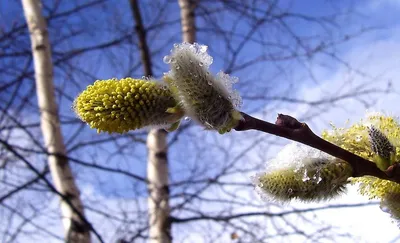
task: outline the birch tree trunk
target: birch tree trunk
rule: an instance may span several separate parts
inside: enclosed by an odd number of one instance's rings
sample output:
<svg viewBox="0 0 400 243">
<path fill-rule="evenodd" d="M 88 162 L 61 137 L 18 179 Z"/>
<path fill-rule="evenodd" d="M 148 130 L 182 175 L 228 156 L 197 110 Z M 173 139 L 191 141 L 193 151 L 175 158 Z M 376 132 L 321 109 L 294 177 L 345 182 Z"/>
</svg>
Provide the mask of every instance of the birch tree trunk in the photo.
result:
<svg viewBox="0 0 400 243">
<path fill-rule="evenodd" d="M 180 8 L 181 17 L 182 35 L 183 42 L 194 43 L 196 40 L 196 34 L 195 15 L 196 1 L 194 0 L 178 0 Z"/>
<path fill-rule="evenodd" d="M 86 222 L 82 219 L 83 215 L 83 208 L 78 189 L 75 183 L 68 161 L 65 156 L 66 152 L 60 127 L 58 113 L 58 108 L 55 99 L 53 79 L 53 69 L 51 57 L 51 51 L 46 23 L 44 18 L 41 13 L 41 4 L 40 0 L 22 0 L 23 10 L 30 33 L 31 45 L 34 64 L 36 87 L 40 117 L 41 129 L 43 136 L 45 147 L 50 154 L 58 154 L 61 156 L 49 155 L 48 157 L 49 167 L 56 189 L 67 198 L 73 206 L 73 209 L 64 199 L 60 198 L 61 202 L 61 211 L 65 234 L 66 241 L 76 243 L 90 243 L 90 232 Z"/>
<path fill-rule="evenodd" d="M 158 130 L 154 129 L 149 132 L 147 140 L 148 154 L 147 177 L 149 181 L 148 189 L 149 189 L 148 207 L 149 213 L 149 230 L 150 242 L 155 243 L 167 243 L 172 242 L 170 217 L 169 196 L 168 173 L 167 146 L 167 132 L 164 130 Z"/>
<path fill-rule="evenodd" d="M 148 201 L 149 227 L 149 242 L 154 243 L 167 243 L 172 242 L 170 217 L 169 194 L 169 183 L 168 179 L 169 174 L 167 154 L 167 131 L 160 129 L 152 129 L 149 133 L 147 139 L 148 156 L 147 167 L 147 175 L 149 196 Z M 138 4 L 138 0 L 130 0 L 131 10 L 136 24 L 135 28 L 138 36 L 142 62 L 143 64 L 145 76 L 152 76 L 152 69 L 150 52 L 148 48 L 145 29 L 142 21 L 141 12 Z"/>
</svg>

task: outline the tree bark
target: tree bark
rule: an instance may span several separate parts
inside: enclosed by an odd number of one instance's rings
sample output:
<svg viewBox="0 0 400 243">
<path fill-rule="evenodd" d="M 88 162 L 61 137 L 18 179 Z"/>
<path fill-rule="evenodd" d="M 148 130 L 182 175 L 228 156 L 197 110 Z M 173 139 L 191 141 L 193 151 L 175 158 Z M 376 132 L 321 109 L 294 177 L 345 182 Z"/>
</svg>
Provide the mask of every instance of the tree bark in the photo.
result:
<svg viewBox="0 0 400 243">
<path fill-rule="evenodd" d="M 167 152 L 167 131 L 160 129 L 152 129 L 149 133 L 147 139 L 148 156 L 147 167 L 147 175 L 149 196 L 148 201 L 149 227 L 149 242 L 154 243 L 167 243 L 172 242 L 170 217 L 169 194 L 169 185 L 168 176 L 169 174 Z M 131 10 L 136 24 L 135 29 L 137 33 L 139 41 L 139 45 L 145 76 L 151 76 L 152 74 L 151 55 L 147 44 L 146 33 L 143 23 L 140 9 L 138 4 L 138 0 L 130 0 Z"/>
<path fill-rule="evenodd" d="M 179 5 L 181 10 L 180 9 L 181 16 L 182 36 L 183 42 L 194 43 L 196 40 L 196 34 L 195 15 L 196 1 L 194 0 L 178 0 Z"/>
<path fill-rule="evenodd" d="M 149 230 L 150 242 L 155 243 L 165 243 L 172 242 L 170 217 L 169 192 L 168 178 L 169 174 L 167 155 L 167 132 L 164 130 L 158 130 L 154 129 L 149 132 L 147 140 L 148 154 L 147 177 L 149 181 L 148 187 L 149 191 L 148 205 L 149 215 Z"/>
<path fill-rule="evenodd" d="M 30 33 L 32 52 L 34 62 L 34 66 L 37 96 L 40 113 L 40 121 L 45 147 L 49 154 L 56 154 L 60 156 L 49 155 L 48 160 L 51 176 L 57 190 L 67 198 L 73 207 L 70 206 L 64 199 L 60 198 L 61 202 L 61 211 L 65 234 L 66 241 L 77 243 L 90 243 L 90 228 L 82 217 L 84 213 L 79 191 L 75 183 L 73 175 L 70 166 L 66 157 L 66 152 L 60 127 L 58 113 L 58 107 L 55 100 L 53 77 L 53 67 L 51 57 L 51 51 L 46 22 L 41 13 L 41 4 L 40 0 L 22 0 L 23 10 Z"/>
<path fill-rule="evenodd" d="M 139 41 L 138 45 L 141 53 L 141 57 L 145 76 L 151 76 L 153 75 L 152 70 L 151 55 L 147 44 L 146 31 L 143 24 L 141 13 L 139 6 L 138 0 L 130 0 L 130 4 L 132 13 L 136 24 L 135 29 L 137 33 Z"/>
</svg>

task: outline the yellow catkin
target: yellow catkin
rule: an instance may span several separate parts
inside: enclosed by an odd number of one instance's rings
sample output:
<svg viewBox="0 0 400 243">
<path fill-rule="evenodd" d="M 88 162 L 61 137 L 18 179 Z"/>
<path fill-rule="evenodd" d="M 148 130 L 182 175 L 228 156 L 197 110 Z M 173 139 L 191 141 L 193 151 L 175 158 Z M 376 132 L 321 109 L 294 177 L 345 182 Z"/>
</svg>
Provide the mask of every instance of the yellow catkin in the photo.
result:
<svg viewBox="0 0 400 243">
<path fill-rule="evenodd" d="M 100 132 L 114 132 L 121 133 L 149 126 L 167 125 L 179 121 L 184 113 L 179 109 L 174 109 L 176 112 L 166 112 L 170 108 L 177 107 L 177 103 L 171 94 L 170 90 L 163 84 L 153 81 L 128 78 L 119 80 L 115 79 L 105 80 L 98 80 L 92 85 L 90 85 L 75 99 L 73 107 L 80 119 L 89 124 L 91 128 L 95 128 Z"/>
<path fill-rule="evenodd" d="M 372 126 L 378 129 L 385 135 L 390 143 L 394 146 L 393 153 L 388 164 L 392 164 L 400 161 L 399 139 L 400 137 L 400 126 L 397 120 L 392 117 L 378 114 L 376 115 L 370 116 L 365 120 L 348 128 L 338 128 L 334 127 L 333 131 L 323 133 L 323 138 L 341 147 L 366 159 L 376 163 L 378 168 L 382 158 L 375 153 L 368 135 L 368 130 Z M 370 176 L 363 176 L 365 177 L 352 178 L 353 183 L 357 183 L 359 186 L 359 191 L 362 195 L 366 195 L 371 199 L 381 199 L 381 207 L 385 208 L 387 212 L 391 214 L 392 218 L 399 220 L 400 218 L 400 184 L 391 181 L 385 180 Z"/>
<path fill-rule="evenodd" d="M 382 210 L 390 214 L 393 220 L 395 220 L 398 226 L 400 226 L 400 193 L 396 192 L 398 193 L 389 193 L 381 200 L 381 204 L 380 205 Z"/>
<path fill-rule="evenodd" d="M 331 160 L 314 158 L 303 162 L 305 163 L 299 168 L 287 168 L 276 170 L 259 175 L 257 186 L 265 193 L 274 199 L 280 201 L 289 201 L 293 199 L 298 199 L 302 201 L 318 201 L 332 198 L 343 192 L 348 179 L 352 174 L 352 168 L 348 163 L 334 158 Z"/>
<path fill-rule="evenodd" d="M 372 125 L 378 129 L 385 134 L 389 141 L 397 148 L 400 144 L 400 126 L 396 119 L 392 117 L 380 115 L 373 115 L 375 116 L 370 116 L 365 120 L 348 128 L 341 128 L 333 127 L 333 131 L 324 131 L 322 135 L 323 138 L 343 148 L 364 158 L 375 162 L 376 158 L 375 154 L 372 150 L 368 134 L 368 126 Z M 394 160 L 396 161 L 400 161 L 400 150 L 396 148 Z"/>
</svg>

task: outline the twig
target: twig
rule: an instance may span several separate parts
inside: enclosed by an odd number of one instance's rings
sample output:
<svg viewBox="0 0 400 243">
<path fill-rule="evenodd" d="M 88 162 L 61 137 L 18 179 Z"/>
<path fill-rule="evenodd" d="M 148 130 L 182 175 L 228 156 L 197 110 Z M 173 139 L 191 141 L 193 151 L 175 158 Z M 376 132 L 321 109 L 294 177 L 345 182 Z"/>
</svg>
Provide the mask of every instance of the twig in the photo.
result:
<svg viewBox="0 0 400 243">
<path fill-rule="evenodd" d="M 347 162 L 353 167 L 353 177 L 361 177 L 367 175 L 400 183 L 400 169 L 398 163 L 392 166 L 385 172 L 378 169 L 374 163 L 363 158 L 339 147 L 321 138 L 312 132 L 308 125 L 300 122 L 288 115 L 278 114 L 276 125 L 253 117 L 247 114 L 242 113 L 243 118 L 235 128 L 236 131 L 256 130 L 282 137 L 310 146 Z"/>
<path fill-rule="evenodd" d="M 10 145 L 7 141 L 0 139 L 0 144 L 1 144 L 10 152 L 18 158 L 27 165 L 27 167 L 31 170 L 47 185 L 49 189 L 60 197 L 66 202 L 68 206 L 70 206 L 74 213 L 76 213 L 79 218 L 86 224 L 85 227 L 87 226 L 93 233 L 97 238 L 99 242 L 104 243 L 104 242 L 101 236 L 93 226 L 86 218 L 75 206 L 67 195 L 65 195 L 58 191 L 54 185 L 44 176 L 46 175 L 42 173 L 27 160 Z"/>
<path fill-rule="evenodd" d="M 304 213 L 315 212 L 325 210 L 344 208 L 356 208 L 377 205 L 377 202 L 370 202 L 366 203 L 346 204 L 335 204 L 322 206 L 318 207 L 314 207 L 302 209 L 294 209 L 275 213 L 262 211 L 256 212 L 246 212 L 228 215 L 211 215 L 203 214 L 199 213 L 198 215 L 191 216 L 184 218 L 172 217 L 172 221 L 176 224 L 185 223 L 195 221 L 203 220 L 224 221 L 226 222 L 232 220 L 245 217 L 262 216 L 266 216 L 271 218 L 274 217 L 283 217 L 288 215 Z"/>
</svg>

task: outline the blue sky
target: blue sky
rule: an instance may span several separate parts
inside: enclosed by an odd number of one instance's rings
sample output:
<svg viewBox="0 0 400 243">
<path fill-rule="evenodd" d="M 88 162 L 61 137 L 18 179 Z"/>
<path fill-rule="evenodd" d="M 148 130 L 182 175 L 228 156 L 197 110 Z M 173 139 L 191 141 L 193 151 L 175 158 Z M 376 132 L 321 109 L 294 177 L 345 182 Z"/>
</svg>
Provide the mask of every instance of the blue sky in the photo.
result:
<svg viewBox="0 0 400 243">
<path fill-rule="evenodd" d="M 343 1 L 280 1 L 281 9 L 289 5 L 294 12 L 320 17 L 353 5 L 356 14 L 338 19 L 340 29 L 330 25 L 330 31 L 322 32 L 321 28 L 303 21 L 288 20 L 288 24 L 301 36 L 321 35 L 320 40 L 328 41 L 355 31 L 361 26 L 377 26 L 379 30 L 368 32 L 349 42 L 337 46 L 331 49 L 357 70 L 351 70 L 327 55 L 274 62 L 267 61 L 233 72 L 241 81 L 237 86 L 244 99 L 243 111 L 273 121 L 278 111 L 306 119 L 317 133 L 329 127 L 329 121 L 342 126 L 347 120 L 357 121 L 363 117 L 367 108 L 359 101 L 347 100 L 331 105 L 322 105 L 311 108 L 307 105 L 302 105 L 251 98 L 259 95 L 278 96 L 289 87 L 295 87 L 286 96 L 313 101 L 361 88 L 379 89 L 391 79 L 394 93 L 371 95 L 363 98 L 369 101 L 376 101 L 368 109 L 388 112 L 395 115 L 400 113 L 398 105 L 400 101 L 396 91 L 400 86 L 397 79 L 399 75 L 400 37 L 400 3 L 394 0 Z M 288 141 L 252 132 L 241 133 L 233 132 L 224 136 L 206 131 L 196 125 L 182 133 L 170 149 L 171 181 L 179 181 L 191 177 L 194 170 L 201 178 L 206 178 L 218 172 L 221 167 L 241 154 L 246 147 L 250 148 L 249 152 L 238 158 L 242 161 L 236 165 L 245 168 L 261 167 Z M 91 52 L 71 60 L 68 69 L 55 68 L 55 83 L 69 95 L 60 99 L 61 113 L 66 120 L 75 118 L 71 108 L 71 99 L 96 79 L 119 78 L 127 76 L 139 77 L 143 76 L 141 67 L 131 70 L 140 60 L 134 35 L 117 48 Z M 69 19 L 51 22 L 50 38 L 57 39 L 62 33 L 66 34 L 78 30 L 82 23 L 94 26 L 89 31 L 64 41 L 60 40 L 54 48 L 54 59 L 60 58 L 56 52 L 107 42 L 117 36 L 123 36 L 133 28 L 128 1 L 109 1 L 107 10 L 100 13 L 101 7 Z M 132 201 L 145 208 L 146 187 L 142 184 L 137 185 L 132 179 L 119 175 L 90 170 L 75 164 L 74 169 L 84 195 L 89 200 L 100 199 L 103 204 L 111 209 L 129 208 Z M 146 167 L 146 152 L 144 144 L 136 141 L 145 138 L 143 131 L 131 132 L 128 136 L 112 135 L 116 141 L 74 151 L 71 156 L 103 165 L 126 170 L 144 176 Z M 323 218 L 329 218 L 329 222 L 343 227 L 344 232 L 350 231 L 361 237 L 360 242 L 388 242 L 398 235 L 398 229 L 376 205 L 365 208 L 329 211 L 319 214 Z M 181 41 L 178 4 L 166 5 L 163 17 L 172 23 L 149 33 L 150 48 L 158 51 L 153 58 L 155 77 L 159 78 L 169 67 L 162 62 L 162 57 L 168 54 L 173 44 Z M 254 41 L 244 46 L 237 58 L 238 65 L 262 54 L 272 54 L 279 50 L 279 55 L 289 54 L 299 46 L 288 36 L 282 37 L 281 43 L 289 43 L 289 48 L 272 47 L 268 49 L 262 48 L 256 41 L 276 40 L 279 29 L 265 28 L 265 37 L 254 33 Z M 211 23 L 198 20 L 198 42 L 209 46 L 210 54 L 215 58 L 211 69 L 214 73 L 228 68 L 232 57 L 224 54 L 226 45 L 217 34 L 207 30 Z M 98 134 L 86 126 L 80 127 L 75 124 L 62 126 L 66 140 L 78 134 L 69 147 L 87 141 L 109 138 L 108 134 Z M 19 2 L 1 1 L 0 6 L 0 28 L 7 30 L 10 22 L 24 23 Z M 174 227 L 177 237 L 186 238 L 185 242 L 201 242 L 201 222 L 190 234 L 186 225 Z M 228 29 L 236 23 L 230 14 L 213 16 L 220 27 Z M 233 173 L 225 177 L 225 181 L 249 182 L 249 172 Z M 27 122 L 36 120 L 36 107 L 28 107 L 23 120 Z M 366 200 L 356 196 L 352 188 L 351 196 L 331 203 L 357 202 Z M 143 20 L 149 27 L 154 19 L 154 12 L 144 8 Z M 103 222 L 101 217 L 93 213 L 88 213 L 100 228 L 106 229 L 110 226 Z M 247 34 L 248 20 L 239 23 L 235 33 Z M 195 202 L 193 206 L 218 211 L 220 206 Z M 258 200 L 255 191 L 242 191 L 240 195 Z M 211 196 L 216 192 L 224 195 L 217 187 L 205 192 L 203 196 Z M 240 44 L 240 40 L 232 35 L 231 44 L 234 49 Z M 366 227 L 362 215 L 371 215 L 372 220 Z M 184 187 L 170 188 L 174 195 L 188 188 Z M 28 79 L 23 90 L 28 93 L 31 86 Z M 66 9 L 70 7 L 69 1 L 63 1 L 61 7 Z M 57 201 L 52 201 L 52 209 L 57 213 Z M 315 47 L 319 42 L 309 41 L 309 48 Z M 194 192 L 202 185 L 197 185 L 187 190 Z M 79 72 L 74 67 L 81 68 L 90 75 Z M 321 113 L 319 117 L 309 116 L 315 112 Z M 27 38 L 21 38 L 20 42 L 26 42 Z M 191 214 L 182 211 L 183 216 Z M 179 198 L 172 203 L 180 202 Z"/>
</svg>

